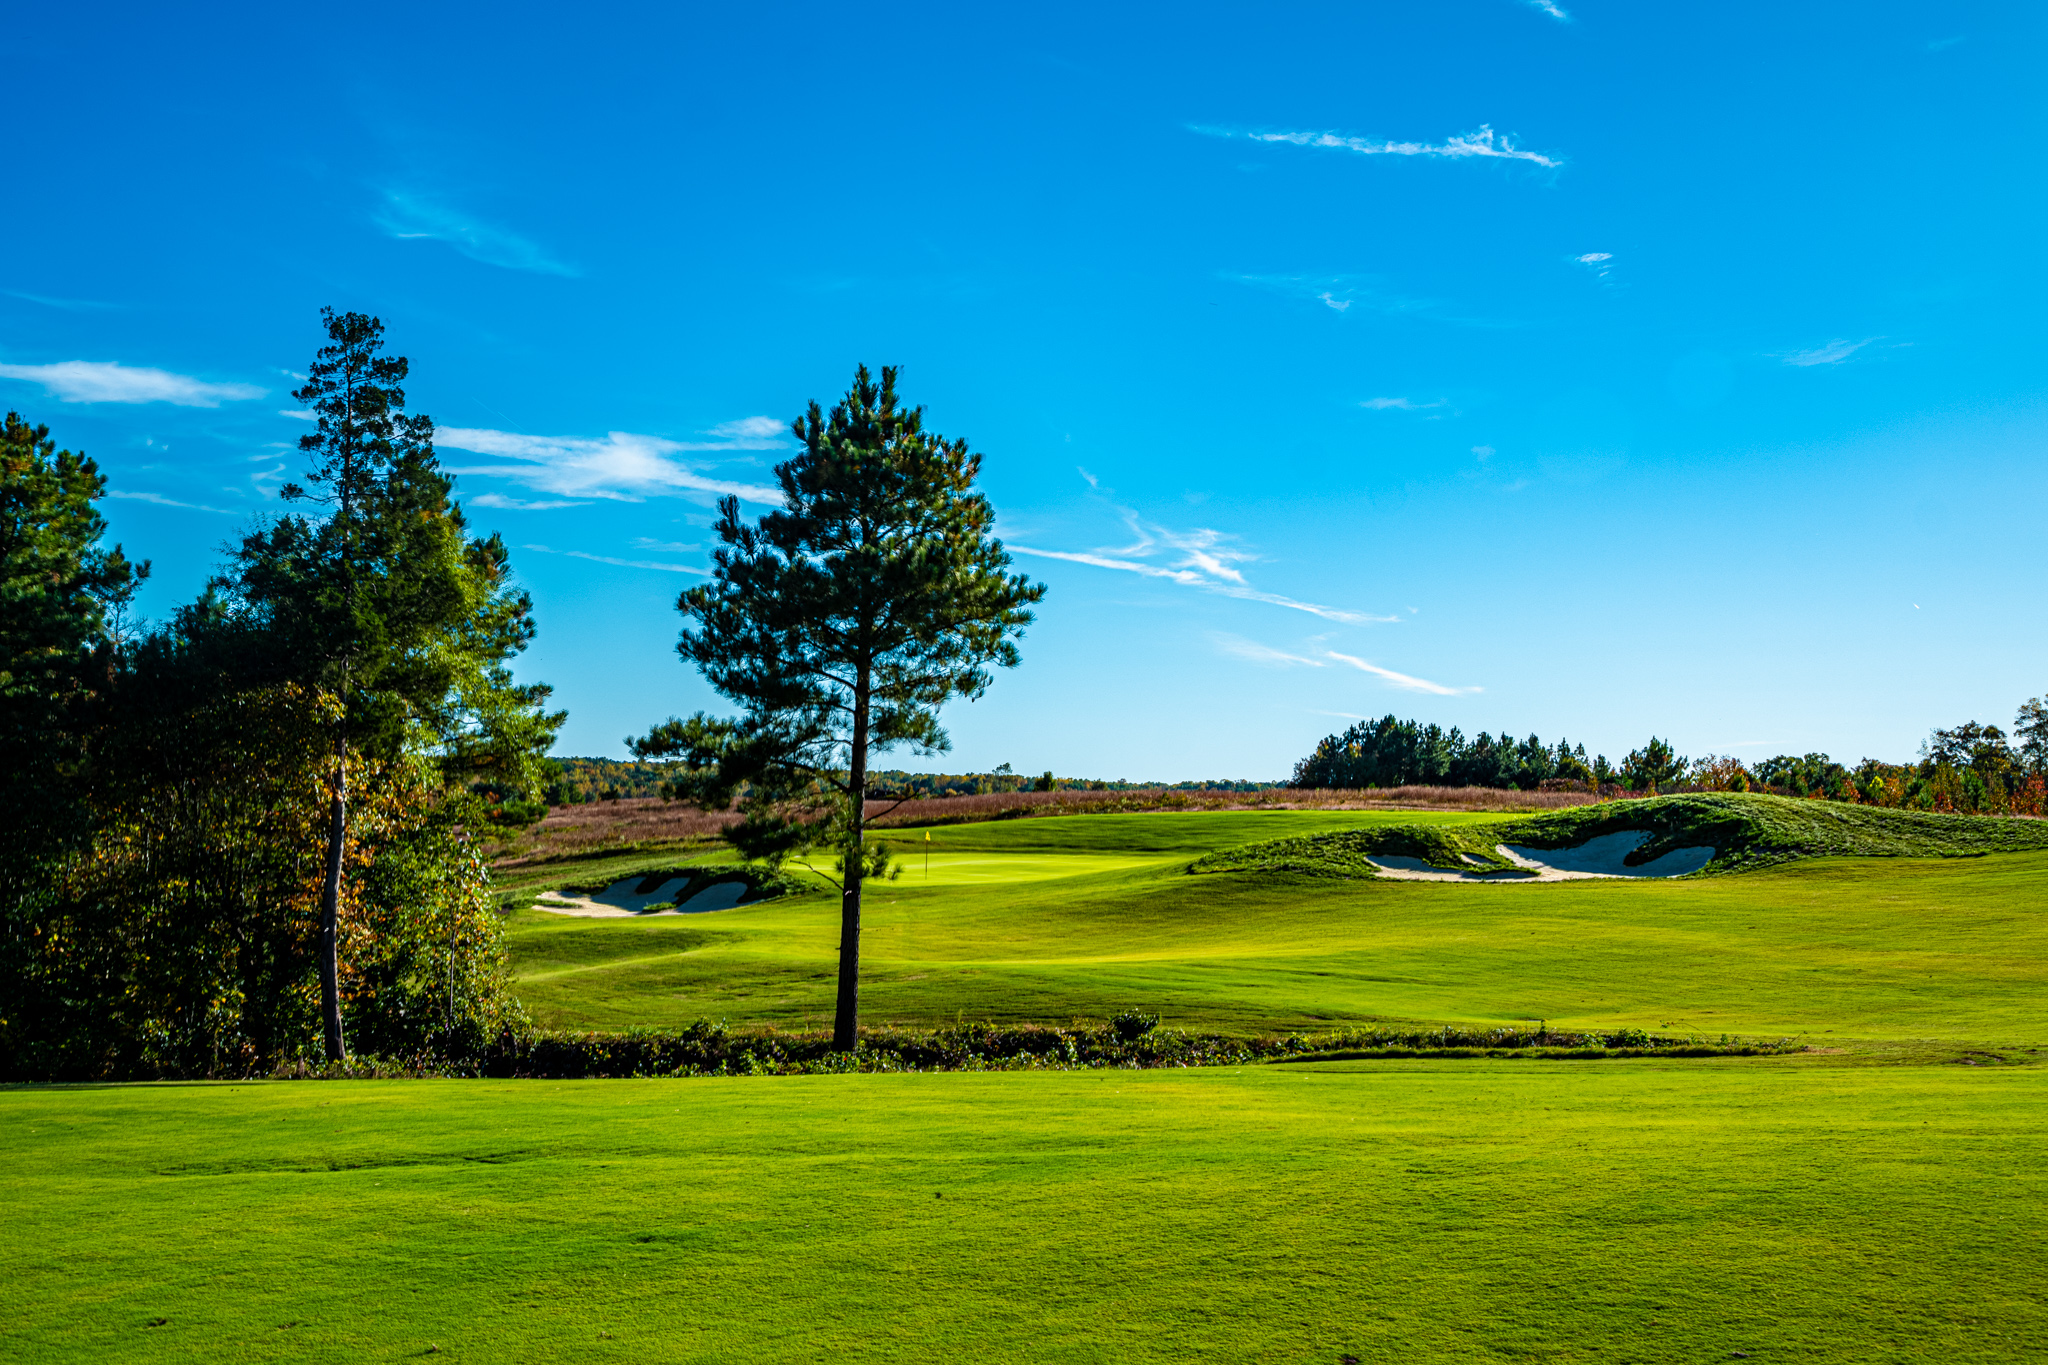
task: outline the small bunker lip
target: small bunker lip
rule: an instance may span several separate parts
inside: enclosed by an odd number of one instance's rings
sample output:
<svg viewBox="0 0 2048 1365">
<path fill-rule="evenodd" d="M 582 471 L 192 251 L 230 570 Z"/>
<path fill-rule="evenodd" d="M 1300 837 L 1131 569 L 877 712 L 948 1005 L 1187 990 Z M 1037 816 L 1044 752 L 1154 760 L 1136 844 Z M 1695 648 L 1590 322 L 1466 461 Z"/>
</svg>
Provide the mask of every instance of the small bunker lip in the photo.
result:
<svg viewBox="0 0 2048 1365">
<path fill-rule="evenodd" d="M 1644 830 L 1625 830 L 1597 836 L 1568 847 L 1545 849 L 1522 845 L 1496 844 L 1496 851 L 1514 866 L 1490 871 L 1445 869 L 1415 857 L 1380 854 L 1365 855 L 1380 876 L 1403 880 L 1415 880 L 1518 884 L 1590 879 L 1665 879 L 1694 874 L 1706 868 L 1718 851 L 1710 846 L 1693 846 L 1670 850 L 1647 862 L 1631 865 L 1626 861 L 1652 836 Z"/>
<path fill-rule="evenodd" d="M 1364 858 L 1378 870 L 1378 875 L 1405 880 L 1484 882 L 1525 882 L 1539 880 L 1539 875 L 1520 868 L 1485 870 L 1455 870 L 1437 867 L 1423 859 L 1406 855 L 1368 854 Z"/>
</svg>

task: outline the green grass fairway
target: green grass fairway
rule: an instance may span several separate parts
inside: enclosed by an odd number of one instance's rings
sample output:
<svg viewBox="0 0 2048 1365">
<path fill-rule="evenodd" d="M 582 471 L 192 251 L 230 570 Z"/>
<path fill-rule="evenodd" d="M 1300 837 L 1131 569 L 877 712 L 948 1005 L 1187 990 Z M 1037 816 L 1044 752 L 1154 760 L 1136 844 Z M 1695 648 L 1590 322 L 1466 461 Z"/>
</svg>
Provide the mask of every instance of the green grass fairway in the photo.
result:
<svg viewBox="0 0 2048 1365">
<path fill-rule="evenodd" d="M 427 1358 L 479 1361 L 1319 1362 L 1709 1362 L 2019 1362 L 2048 1354 L 2041 1245 L 2048 1232 L 2048 1072 L 1921 1067 L 1835 1069 L 1790 1059 L 1733 1063 L 1330 1063 L 1231 1070 L 594 1082 L 396 1082 L 88 1088 L 0 1092 L 1 1356 L 12 1362 L 346 1362 Z"/>
<path fill-rule="evenodd" d="M 928 834 L 933 848 L 943 849 L 1074 854 L 1079 852 L 1182 853 L 1193 855 L 1273 838 L 1293 837 L 1397 825 L 1462 825 L 1503 818 L 1494 813 L 1394 811 L 1270 811 L 1248 812 L 1161 813 L 1030 818 L 926 828 L 881 828 L 872 835 L 904 855 L 923 848 Z"/>
<path fill-rule="evenodd" d="M 940 851 L 936 846 L 928 856 L 916 847 L 899 852 L 900 877 L 874 885 L 874 892 L 885 897 L 900 888 L 1002 885 L 1123 871 L 1185 861 L 1171 855 L 998 853 Z"/>
<path fill-rule="evenodd" d="M 1945 1040 L 2003 1046 L 2048 1044 L 2048 853 L 2008 853 L 1969 858 L 1833 858 L 1704 879 L 1501 886 L 1352 881 L 1260 871 L 1189 876 L 1182 869 L 1198 854 L 1266 837 L 1414 819 L 1407 812 L 1066 817 L 934 830 L 931 883 L 923 881 L 921 831 L 898 845 L 904 877 L 871 888 L 864 941 L 864 1004 L 870 1021 L 925 1025 L 970 1020 L 1065 1022 L 1135 1008 L 1160 1011 L 1171 1026 L 1246 1032 L 1326 1028 L 1379 1019 L 1497 1023 L 1546 1019 L 1567 1028 L 1633 1026 L 1711 1034 L 1810 1035 L 1818 1042 Z M 590 922 L 525 911 L 511 922 L 511 945 L 519 992 L 542 1024 L 566 1027 L 676 1026 L 704 1016 L 742 1026 L 815 1027 L 830 1017 L 838 926 L 836 897 L 820 894 L 704 916 Z"/>
</svg>

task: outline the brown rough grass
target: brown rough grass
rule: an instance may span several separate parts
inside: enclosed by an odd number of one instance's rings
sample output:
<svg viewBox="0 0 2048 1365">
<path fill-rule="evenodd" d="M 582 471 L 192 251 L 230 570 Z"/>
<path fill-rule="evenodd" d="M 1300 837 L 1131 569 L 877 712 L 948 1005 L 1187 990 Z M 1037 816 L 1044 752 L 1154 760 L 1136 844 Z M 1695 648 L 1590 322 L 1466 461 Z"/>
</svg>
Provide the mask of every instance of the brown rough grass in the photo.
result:
<svg viewBox="0 0 2048 1365">
<path fill-rule="evenodd" d="M 896 804 L 878 801 L 868 802 L 867 819 L 877 827 L 953 824 L 1038 816 L 1166 811 L 1407 809 L 1520 812 L 1589 804 L 1598 798 L 1583 792 L 1525 792 L 1476 787 L 1406 786 L 1388 789 L 1348 790 L 1190 791 L 1164 789 L 1031 791 L 939 797 Z M 645 846 L 708 842 L 740 818 L 735 811 L 709 812 L 653 797 L 553 807 L 533 833 L 498 849 L 495 864 L 504 867 L 565 860 Z"/>
</svg>

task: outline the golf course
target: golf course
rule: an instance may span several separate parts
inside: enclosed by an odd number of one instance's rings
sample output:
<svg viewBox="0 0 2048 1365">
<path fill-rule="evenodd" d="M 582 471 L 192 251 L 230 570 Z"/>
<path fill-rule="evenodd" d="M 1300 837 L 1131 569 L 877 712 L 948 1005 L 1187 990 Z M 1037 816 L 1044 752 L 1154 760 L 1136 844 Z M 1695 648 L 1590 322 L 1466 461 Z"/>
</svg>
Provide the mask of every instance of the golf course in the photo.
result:
<svg viewBox="0 0 2048 1365">
<path fill-rule="evenodd" d="M 1510 885 L 1419 883 L 1357 867 L 1360 848 L 1489 848 L 1530 823 L 1495 814 L 1320 810 L 1063 816 L 883 831 L 897 873 L 869 887 L 862 997 L 870 1026 L 932 1030 L 966 1023 L 1096 1025 L 1127 1009 L 1159 1014 L 1160 1027 L 1253 1038 L 1403 1024 L 1551 1028 L 1792 1042 L 1792 1050 L 1746 1057 L 1317 1056 L 1259 1065 L 570 1080 L 399 1079 L 16 1088 L 0 1096 L 9 1282 L 0 1356 L 19 1361 L 669 1360 L 1312 1361 L 2013 1361 L 2048 1349 L 2038 1249 L 2048 1229 L 2048 1077 L 2039 1064 L 2048 936 L 2048 849 L 1982 852 L 1969 839 L 2034 841 L 2034 823 L 1884 817 L 1804 844 L 1863 853 L 1751 859 L 1751 870 Z M 566 887 L 625 882 L 689 859 L 644 848 L 501 875 L 514 990 L 543 1029 L 616 1031 L 721 1021 L 738 1034 L 801 1034 L 830 1024 L 838 918 L 823 871 L 786 870 L 798 892 L 711 912 L 585 917 L 542 909 Z M 1817 804 L 1724 796 L 1713 812 L 1645 801 L 1641 820 L 1740 816 L 1768 834 Z M 693 858 L 714 874 L 734 857 L 707 847 Z M 1570 818 L 1628 822 L 1621 803 Z"/>
</svg>

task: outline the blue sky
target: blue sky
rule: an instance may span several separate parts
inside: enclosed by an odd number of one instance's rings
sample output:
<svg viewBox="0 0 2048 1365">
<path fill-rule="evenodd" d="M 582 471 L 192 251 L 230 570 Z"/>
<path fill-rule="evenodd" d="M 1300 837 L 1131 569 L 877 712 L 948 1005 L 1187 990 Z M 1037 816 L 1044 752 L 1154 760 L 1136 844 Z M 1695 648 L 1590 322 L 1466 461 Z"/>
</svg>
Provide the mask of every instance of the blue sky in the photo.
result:
<svg viewBox="0 0 2048 1365">
<path fill-rule="evenodd" d="M 111 475 L 116 534 L 158 568 L 143 609 L 164 615 L 296 471 L 290 376 L 313 352 L 321 304 L 381 315 L 477 525 L 504 533 L 541 623 L 521 674 L 551 682 L 571 715 L 561 752 L 621 754 L 624 735 L 719 701 L 675 659 L 673 595 L 703 568 L 713 498 L 762 488 L 803 402 L 841 393 L 856 362 L 894 363 L 938 430 L 973 441 L 1008 544 L 1050 590 L 1017 670 L 948 715 L 956 751 L 931 765 L 1135 778 L 1280 777 L 1323 733 L 1386 711 L 1477 729 L 1564 734 L 1615 757 L 1656 732 L 1688 752 L 1907 757 L 1932 725 L 1998 721 L 2048 686 L 2040 511 L 2048 494 L 2041 73 L 2048 10 L 2017 4 L 1644 4 L 1452 0 L 1432 5 L 387 7 L 14 6 L 8 21 L 10 213 L 0 220 L 0 404 L 44 421 Z"/>
</svg>

